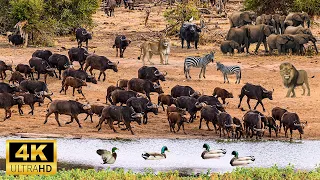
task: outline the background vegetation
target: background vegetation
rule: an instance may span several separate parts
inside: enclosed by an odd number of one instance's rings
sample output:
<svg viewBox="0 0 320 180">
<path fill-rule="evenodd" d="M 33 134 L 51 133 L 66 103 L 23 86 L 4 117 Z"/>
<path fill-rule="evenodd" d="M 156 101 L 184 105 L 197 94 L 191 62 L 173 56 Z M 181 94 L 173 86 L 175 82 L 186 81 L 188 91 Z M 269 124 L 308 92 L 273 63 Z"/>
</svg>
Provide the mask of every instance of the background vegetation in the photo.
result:
<svg viewBox="0 0 320 180">
<path fill-rule="evenodd" d="M 251 10 L 256 12 L 260 15 L 261 14 L 269 14 L 278 13 L 287 14 L 290 12 L 299 12 L 303 11 L 308 13 L 308 14 L 312 16 L 316 15 L 320 15 L 320 5 L 319 0 L 245 0 L 244 6 L 245 5 L 245 10 Z"/>
<path fill-rule="evenodd" d="M 2 10 L 0 13 L 0 32 L 3 33 L 9 31 L 13 31 L 13 27 L 16 23 L 20 21 L 27 20 L 29 24 L 27 25 L 25 30 L 29 33 L 32 33 L 32 39 L 31 43 L 38 44 L 49 45 L 52 36 L 57 35 L 61 35 L 68 34 L 74 31 L 75 28 L 80 27 L 89 27 L 89 28 L 93 26 L 92 16 L 96 11 L 99 7 L 101 0 L 1 0 L 0 5 Z"/>
<path fill-rule="evenodd" d="M 142 174 L 140 173 L 126 172 L 121 169 L 114 171 L 109 170 L 101 171 L 96 172 L 96 171 L 92 169 L 86 170 L 75 169 L 68 171 L 59 171 L 56 175 L 52 176 L 6 176 L 0 177 L 0 179 L 19 179 L 24 180 L 31 179 L 35 180 L 50 179 L 66 179 L 70 180 L 77 179 L 87 180 L 85 179 L 106 180 L 139 180 L 137 179 L 146 180 L 182 180 L 186 179 L 191 180 L 208 180 L 212 179 L 219 180 L 237 180 L 239 179 L 244 180 L 248 179 L 253 180 L 281 180 L 285 179 L 302 180 L 307 180 L 320 179 L 320 169 L 318 168 L 312 171 L 302 171 L 296 170 L 291 166 L 284 168 L 279 168 L 276 166 L 269 168 L 237 168 L 231 172 L 226 173 L 222 174 L 218 173 L 212 173 L 202 174 L 195 176 L 187 176 L 183 177 L 179 176 L 178 171 L 172 172 L 161 173 L 155 174 L 150 170 Z"/>
</svg>

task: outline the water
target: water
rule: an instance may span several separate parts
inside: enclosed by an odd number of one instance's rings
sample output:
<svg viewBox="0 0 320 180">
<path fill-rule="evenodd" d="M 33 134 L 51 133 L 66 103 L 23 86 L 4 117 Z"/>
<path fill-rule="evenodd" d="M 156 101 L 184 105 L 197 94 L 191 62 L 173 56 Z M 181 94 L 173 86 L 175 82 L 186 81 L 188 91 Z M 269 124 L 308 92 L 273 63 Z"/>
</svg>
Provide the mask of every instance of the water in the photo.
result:
<svg viewBox="0 0 320 180">
<path fill-rule="evenodd" d="M 233 150 L 237 150 L 240 156 L 245 156 L 252 155 L 256 157 L 256 161 L 247 167 L 269 167 L 276 164 L 280 167 L 284 167 L 290 164 L 295 166 L 295 168 L 309 170 L 314 169 L 320 161 L 320 141 L 304 141 L 301 143 L 292 143 L 275 141 L 259 142 L 217 142 L 214 140 L 202 140 L 198 139 L 184 140 L 154 139 L 145 139 L 129 141 L 99 140 L 100 139 L 57 139 L 58 148 L 58 161 L 69 164 L 59 164 L 60 168 L 69 166 L 83 168 L 85 169 L 90 168 L 101 169 L 110 167 L 112 169 L 119 168 L 130 169 L 135 172 L 142 172 L 151 167 L 155 172 L 160 171 L 178 170 L 182 173 L 186 174 L 197 173 L 201 172 L 206 173 L 209 168 L 213 172 L 221 172 L 232 171 L 233 168 L 230 164 L 230 159 L 234 156 L 230 155 Z M 213 159 L 203 160 L 200 156 L 203 150 L 202 145 L 207 142 L 212 149 L 219 148 L 227 149 L 227 154 L 223 157 L 219 159 Z M 103 165 L 100 156 L 96 154 L 96 150 L 101 148 L 109 150 L 113 147 L 120 149 L 117 151 L 118 157 L 114 165 Z M 140 156 L 144 151 L 153 152 L 160 152 L 162 145 L 166 145 L 170 151 L 166 153 L 168 158 L 163 160 L 147 161 Z M 5 158 L 5 141 L 8 139 L 18 139 L 16 138 L 7 138 L 0 138 L 0 158 Z M 5 168 L 0 162 L 0 170 Z"/>
</svg>

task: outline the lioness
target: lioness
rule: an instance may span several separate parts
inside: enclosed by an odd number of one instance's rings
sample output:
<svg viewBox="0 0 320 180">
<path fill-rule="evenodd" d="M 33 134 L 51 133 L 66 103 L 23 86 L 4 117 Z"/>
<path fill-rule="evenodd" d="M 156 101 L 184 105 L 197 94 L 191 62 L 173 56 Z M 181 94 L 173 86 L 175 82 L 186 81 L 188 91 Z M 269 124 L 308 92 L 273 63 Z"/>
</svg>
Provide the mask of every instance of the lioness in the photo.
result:
<svg viewBox="0 0 320 180">
<path fill-rule="evenodd" d="M 165 64 L 168 64 L 168 57 L 170 53 L 170 39 L 165 37 L 161 37 L 159 41 L 147 41 L 141 44 L 140 48 L 141 52 L 139 58 L 138 56 L 139 61 L 142 55 L 142 61 L 144 66 L 145 64 L 145 58 L 146 56 L 148 61 L 150 64 L 154 64 L 149 60 L 151 59 L 153 55 L 160 55 L 160 63 L 163 64 L 163 58 L 165 58 Z"/>
<path fill-rule="evenodd" d="M 296 68 L 291 64 L 287 62 L 280 64 L 280 73 L 282 77 L 283 82 L 285 87 L 289 88 L 287 93 L 286 97 L 289 97 L 291 92 L 292 92 L 292 96 L 290 97 L 295 97 L 295 95 L 294 88 L 297 86 L 302 86 L 303 92 L 302 96 L 303 95 L 305 95 L 305 90 L 304 83 L 307 88 L 308 92 L 307 96 L 310 96 L 310 90 L 308 80 L 307 72 L 304 70 L 296 70 Z"/>
</svg>

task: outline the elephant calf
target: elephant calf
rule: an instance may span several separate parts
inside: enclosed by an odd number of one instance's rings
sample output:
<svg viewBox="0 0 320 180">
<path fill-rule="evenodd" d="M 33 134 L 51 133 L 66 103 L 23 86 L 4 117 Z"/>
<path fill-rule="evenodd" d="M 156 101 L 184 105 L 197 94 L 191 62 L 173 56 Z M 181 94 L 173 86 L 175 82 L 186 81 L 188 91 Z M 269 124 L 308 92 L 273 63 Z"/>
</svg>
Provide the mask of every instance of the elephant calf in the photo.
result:
<svg viewBox="0 0 320 180">
<path fill-rule="evenodd" d="M 267 38 L 267 42 L 270 52 L 268 53 L 272 54 L 273 50 L 276 49 L 278 50 L 278 54 L 287 53 L 285 52 L 290 49 L 293 51 L 291 52 L 296 52 L 296 46 L 294 40 L 292 36 L 287 34 L 282 35 L 278 35 L 272 34 Z"/>
<path fill-rule="evenodd" d="M 241 51 L 239 43 L 236 42 L 232 40 L 231 41 L 229 40 L 225 40 L 227 41 L 223 41 L 220 46 L 220 48 L 223 54 L 225 54 L 229 53 L 233 55 L 234 53 L 234 49 L 237 49 L 239 54 L 240 50 Z"/>
</svg>

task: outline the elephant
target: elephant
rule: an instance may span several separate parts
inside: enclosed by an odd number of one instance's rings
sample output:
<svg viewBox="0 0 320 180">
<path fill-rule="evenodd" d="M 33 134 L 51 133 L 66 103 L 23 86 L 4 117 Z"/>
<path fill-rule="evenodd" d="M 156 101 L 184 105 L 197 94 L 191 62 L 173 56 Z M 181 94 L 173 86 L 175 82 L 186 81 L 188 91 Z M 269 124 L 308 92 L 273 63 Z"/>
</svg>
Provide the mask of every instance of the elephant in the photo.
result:
<svg viewBox="0 0 320 180">
<path fill-rule="evenodd" d="M 232 56 L 234 53 L 234 49 L 237 49 L 238 50 L 238 54 L 241 50 L 240 45 L 236 42 L 232 40 L 231 41 L 225 40 L 227 41 L 223 41 L 220 46 L 220 48 L 223 54 L 227 54 L 229 52 Z"/>
<path fill-rule="evenodd" d="M 272 16 L 273 15 L 269 15 L 263 14 L 259 16 L 256 18 L 256 25 L 263 24 L 273 26 L 275 26 L 275 22 Z"/>
<path fill-rule="evenodd" d="M 236 42 L 240 45 L 240 49 L 244 49 L 244 47 L 246 48 L 246 52 L 249 53 L 249 47 L 250 31 L 248 27 L 244 26 L 240 28 L 230 28 L 226 37 L 226 40 L 232 40 Z"/>
<path fill-rule="evenodd" d="M 318 54 L 318 50 L 316 45 L 316 41 L 317 41 L 315 37 L 311 35 L 307 34 L 295 34 L 297 35 L 292 35 L 292 36 L 297 44 L 297 46 L 298 54 L 303 55 L 304 55 L 305 51 L 304 53 L 304 44 L 308 43 L 310 41 L 312 42 L 315 48 L 316 54 Z"/>
<path fill-rule="evenodd" d="M 229 17 L 230 24 L 230 28 L 236 27 L 240 27 L 245 25 L 247 24 L 251 24 L 256 21 L 256 18 L 257 16 L 255 12 L 247 11 L 243 11 L 245 12 L 233 12 Z"/>
<path fill-rule="evenodd" d="M 255 52 L 256 54 L 260 46 L 261 42 L 263 42 L 265 49 L 266 52 L 268 52 L 268 46 L 267 48 L 266 38 L 273 33 L 274 33 L 274 29 L 273 26 L 265 25 L 266 24 L 261 24 L 259 25 L 249 25 L 247 26 L 249 29 L 250 34 L 249 45 L 248 49 L 249 48 L 251 43 L 257 43 L 256 50 L 255 48 Z"/>
<path fill-rule="evenodd" d="M 310 18 L 308 14 L 304 12 L 300 13 L 290 13 L 286 16 L 285 23 L 285 27 L 290 26 L 297 26 L 301 25 L 303 28 L 306 21 L 306 23 L 308 28 L 310 28 Z"/>
<path fill-rule="evenodd" d="M 275 33 L 278 34 L 284 34 L 285 28 L 285 24 L 284 22 L 286 17 L 285 15 L 281 16 L 280 14 L 274 14 L 273 16 L 272 14 L 273 21 L 274 19 L 275 27 L 274 25 L 275 29 Z"/>
<path fill-rule="evenodd" d="M 292 47 L 291 49 L 294 53 L 296 50 L 296 45 L 294 39 L 291 35 L 285 34 L 278 35 L 274 34 L 271 34 L 267 39 L 267 43 L 269 47 L 270 52 L 269 50 L 270 55 L 272 54 L 274 49 L 276 49 L 278 50 L 278 54 L 281 55 L 282 53 L 286 53 L 286 49 L 284 48 L 290 48 L 291 45 Z"/>
<path fill-rule="evenodd" d="M 312 33 L 310 29 L 309 28 L 305 28 L 300 26 L 296 27 L 292 26 L 288 26 L 285 30 L 284 33 L 287 34 L 293 34 L 291 35 L 300 34 L 305 34 L 312 35 Z"/>
</svg>

